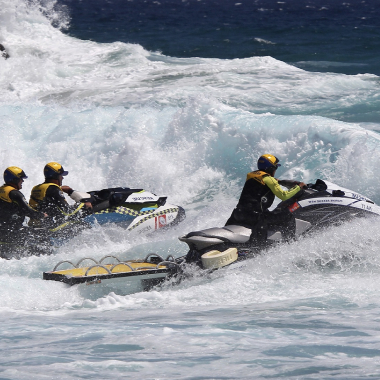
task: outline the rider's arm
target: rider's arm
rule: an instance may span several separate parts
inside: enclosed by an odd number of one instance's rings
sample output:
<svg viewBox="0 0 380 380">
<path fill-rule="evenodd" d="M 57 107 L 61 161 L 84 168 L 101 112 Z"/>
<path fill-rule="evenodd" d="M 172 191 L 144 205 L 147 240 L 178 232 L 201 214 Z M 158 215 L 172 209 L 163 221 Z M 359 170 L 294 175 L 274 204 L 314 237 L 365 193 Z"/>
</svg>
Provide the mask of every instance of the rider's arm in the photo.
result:
<svg viewBox="0 0 380 380">
<path fill-rule="evenodd" d="M 24 196 L 20 191 L 16 190 L 12 190 L 11 192 L 10 190 L 9 196 L 12 201 L 17 204 L 19 208 L 23 211 L 25 215 L 31 218 L 37 219 L 41 219 L 45 216 L 44 213 L 37 211 L 31 207 L 30 206 L 27 202 Z"/>
<path fill-rule="evenodd" d="M 302 189 L 297 185 L 296 185 L 292 188 L 289 190 L 283 190 L 276 179 L 270 176 L 268 176 L 263 178 L 263 181 L 277 197 L 283 201 L 284 201 L 290 198 L 299 192 Z"/>
<path fill-rule="evenodd" d="M 50 197 L 56 206 L 61 210 L 62 214 L 68 216 L 76 214 L 83 206 L 83 204 L 77 205 L 69 205 L 64 196 L 63 193 L 58 187 L 54 186 L 50 186 L 47 190 L 47 191 L 46 195 Z"/>
</svg>

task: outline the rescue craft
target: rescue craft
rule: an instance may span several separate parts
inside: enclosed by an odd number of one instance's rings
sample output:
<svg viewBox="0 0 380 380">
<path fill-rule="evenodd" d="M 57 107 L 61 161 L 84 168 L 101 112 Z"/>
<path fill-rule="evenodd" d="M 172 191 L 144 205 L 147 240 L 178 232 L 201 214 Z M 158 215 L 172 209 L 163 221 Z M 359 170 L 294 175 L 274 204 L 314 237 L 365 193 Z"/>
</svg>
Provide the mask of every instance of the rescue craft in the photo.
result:
<svg viewBox="0 0 380 380">
<path fill-rule="evenodd" d="M 155 253 L 151 253 L 141 260 L 138 259 L 134 260 L 122 261 L 115 256 L 109 255 L 105 256 L 99 260 L 92 258 L 84 258 L 80 260 L 75 264 L 68 260 L 61 261 L 55 265 L 54 270 L 43 273 L 43 279 L 62 282 L 70 286 L 82 284 L 90 285 L 99 284 L 105 284 L 119 287 L 119 285 L 123 286 L 127 281 L 136 279 L 141 281 L 143 290 L 147 290 L 165 280 L 167 277 L 172 276 L 178 272 L 179 266 L 176 262 L 173 256 L 170 255 L 165 259 Z M 69 265 L 70 269 L 57 269 L 63 265 Z M 83 266 L 84 262 L 91 262 L 91 265 Z M 108 260 L 113 260 L 113 263 L 104 263 Z"/>
<path fill-rule="evenodd" d="M 354 219 L 368 217 L 380 217 L 380 207 L 370 199 L 363 195 L 330 182 L 318 179 L 315 183 L 307 185 L 306 189 L 289 199 L 278 204 L 277 209 L 284 210 L 288 209 L 294 218 L 293 234 L 289 240 L 287 225 L 268 226 L 257 224 L 254 229 L 247 225 L 227 225 L 223 227 L 216 227 L 190 232 L 178 239 L 188 244 L 189 250 L 184 260 L 188 263 L 194 263 L 203 268 L 207 268 L 207 262 L 212 258 L 216 259 L 215 266 L 219 261 L 221 266 L 228 265 L 232 262 L 255 256 L 270 246 L 292 240 L 311 233 L 317 230 L 344 223 Z M 290 188 L 294 185 L 294 181 L 278 181 L 282 186 Z M 229 248 L 237 248 L 237 255 L 232 257 L 227 253 Z"/>
</svg>

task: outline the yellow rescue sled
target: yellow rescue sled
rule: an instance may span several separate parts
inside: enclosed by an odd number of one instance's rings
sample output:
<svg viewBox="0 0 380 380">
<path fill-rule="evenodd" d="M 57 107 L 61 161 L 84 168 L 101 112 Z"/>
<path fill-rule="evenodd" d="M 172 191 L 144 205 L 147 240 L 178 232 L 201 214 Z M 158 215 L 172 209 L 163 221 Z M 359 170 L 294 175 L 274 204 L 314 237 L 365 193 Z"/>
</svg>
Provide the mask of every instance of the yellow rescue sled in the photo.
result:
<svg viewBox="0 0 380 380">
<path fill-rule="evenodd" d="M 116 256 L 108 255 L 99 260 L 87 257 L 82 259 L 76 264 L 66 260 L 59 262 L 52 271 L 44 272 L 43 279 L 61 282 L 69 286 L 78 285 L 93 285 L 102 284 L 100 288 L 106 291 L 111 291 L 119 293 L 132 292 L 142 290 L 146 291 L 170 278 L 172 284 L 179 283 L 182 279 L 186 278 L 190 275 L 184 271 L 185 257 L 175 258 L 171 255 L 164 259 L 155 253 L 150 253 L 143 259 L 121 261 Z M 236 248 L 230 248 L 222 252 L 214 250 L 206 253 L 202 256 L 202 265 L 204 270 L 208 272 L 216 270 L 230 265 L 238 261 L 238 254 Z M 64 264 L 72 267 L 68 269 L 57 269 Z M 84 266 L 83 263 L 90 261 L 91 265 Z M 114 260 L 112 264 L 104 262 Z"/>
<path fill-rule="evenodd" d="M 65 283 L 71 286 L 79 284 L 94 284 L 107 282 L 124 281 L 133 278 L 137 278 L 144 281 L 144 288 L 150 287 L 155 285 L 178 272 L 179 266 L 175 261 L 174 257 L 170 255 L 165 259 L 158 255 L 153 253 L 148 255 L 142 260 L 135 260 L 121 261 L 116 256 L 108 255 L 98 261 L 92 258 L 83 258 L 76 264 L 66 260 L 58 263 L 51 272 L 43 272 L 43 279 L 57 281 Z M 63 264 L 68 264 L 73 267 L 69 269 L 57 270 Z M 84 261 L 92 261 L 94 265 L 86 266 L 80 266 Z M 114 259 L 117 263 L 107 264 L 103 263 L 107 259 Z"/>
</svg>

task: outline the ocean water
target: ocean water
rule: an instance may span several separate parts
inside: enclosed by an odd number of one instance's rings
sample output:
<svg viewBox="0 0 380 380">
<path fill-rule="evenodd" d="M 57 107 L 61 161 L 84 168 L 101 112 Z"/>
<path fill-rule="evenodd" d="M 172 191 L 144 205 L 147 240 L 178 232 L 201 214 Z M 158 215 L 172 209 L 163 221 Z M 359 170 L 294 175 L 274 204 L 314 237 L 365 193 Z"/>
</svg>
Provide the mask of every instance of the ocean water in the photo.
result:
<svg viewBox="0 0 380 380">
<path fill-rule="evenodd" d="M 134 259 L 152 251 L 181 257 L 187 250 L 177 237 L 192 230 L 224 225 L 239 196 L 247 172 L 254 168 L 258 155 L 273 152 L 283 163 L 278 178 L 292 178 L 308 182 L 321 178 L 362 193 L 380 204 L 379 2 L 375 1 L 209 1 L 114 1 L 110 0 L 48 1 L 0 0 L 0 41 L 12 57 L 0 60 L 0 157 L 3 169 L 13 164 L 22 167 L 29 176 L 22 190 L 28 198 L 32 187 L 43 180 L 42 168 L 48 161 L 59 161 L 70 173 L 63 183 L 82 191 L 118 186 L 145 188 L 185 208 L 187 219 L 171 231 L 147 237 L 125 235 L 123 230 L 110 226 L 87 231 L 58 249 L 55 255 L 0 261 L 1 379 L 245 379 L 274 378 L 297 379 L 380 379 L 379 220 L 370 218 L 322 231 L 297 242 L 274 247 L 237 270 L 221 270 L 206 277 L 197 275 L 177 286 L 168 285 L 145 293 L 132 287 L 121 293 L 111 288 L 71 287 L 42 280 L 42 271 L 51 270 L 58 261 L 110 255 Z"/>
</svg>

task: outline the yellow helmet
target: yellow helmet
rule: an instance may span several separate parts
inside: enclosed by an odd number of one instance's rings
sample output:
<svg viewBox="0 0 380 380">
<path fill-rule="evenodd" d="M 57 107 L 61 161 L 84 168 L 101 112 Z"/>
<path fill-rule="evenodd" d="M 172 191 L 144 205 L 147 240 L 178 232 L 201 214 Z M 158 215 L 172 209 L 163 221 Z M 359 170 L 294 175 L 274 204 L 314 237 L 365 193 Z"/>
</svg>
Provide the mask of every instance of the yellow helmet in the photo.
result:
<svg viewBox="0 0 380 380">
<path fill-rule="evenodd" d="M 58 179 L 60 175 L 63 176 L 65 176 L 69 173 L 63 169 L 62 165 L 56 162 L 51 162 L 47 164 L 46 164 L 44 168 L 44 175 L 46 179 Z"/>
<path fill-rule="evenodd" d="M 279 159 L 273 155 L 269 154 L 263 154 L 258 160 L 257 165 L 259 170 L 264 171 L 271 171 L 275 170 L 282 165 L 278 164 L 279 160 Z"/>
<path fill-rule="evenodd" d="M 3 178 L 5 183 L 18 183 L 20 179 L 24 179 L 28 178 L 25 173 L 21 168 L 14 166 L 9 166 L 4 172 Z"/>
</svg>

